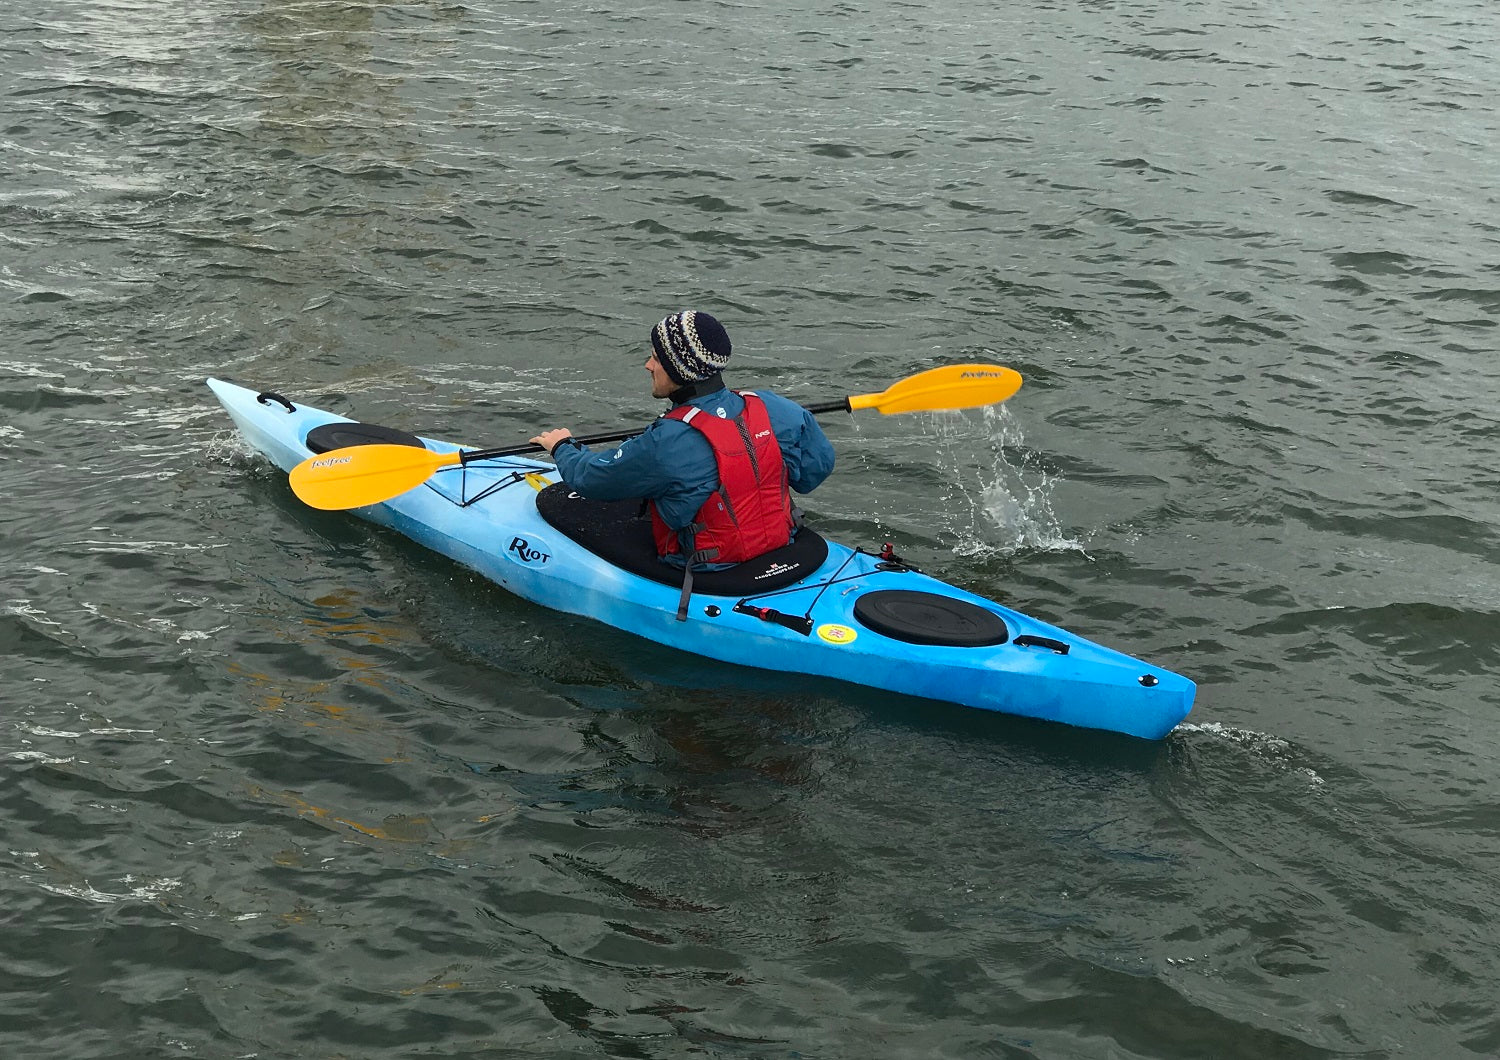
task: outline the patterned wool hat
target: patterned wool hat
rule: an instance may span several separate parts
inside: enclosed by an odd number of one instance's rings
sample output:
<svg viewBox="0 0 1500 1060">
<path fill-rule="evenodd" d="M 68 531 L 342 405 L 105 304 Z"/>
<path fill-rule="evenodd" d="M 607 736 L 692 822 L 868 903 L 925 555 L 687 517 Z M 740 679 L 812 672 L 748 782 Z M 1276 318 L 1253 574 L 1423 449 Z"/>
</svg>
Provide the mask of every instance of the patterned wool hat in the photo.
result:
<svg viewBox="0 0 1500 1060">
<path fill-rule="evenodd" d="M 722 370 L 730 357 L 732 346 L 726 331 L 716 319 L 707 313 L 688 310 L 668 316 L 651 330 L 651 342 L 656 357 L 670 378 L 680 386 L 706 379 Z"/>
</svg>

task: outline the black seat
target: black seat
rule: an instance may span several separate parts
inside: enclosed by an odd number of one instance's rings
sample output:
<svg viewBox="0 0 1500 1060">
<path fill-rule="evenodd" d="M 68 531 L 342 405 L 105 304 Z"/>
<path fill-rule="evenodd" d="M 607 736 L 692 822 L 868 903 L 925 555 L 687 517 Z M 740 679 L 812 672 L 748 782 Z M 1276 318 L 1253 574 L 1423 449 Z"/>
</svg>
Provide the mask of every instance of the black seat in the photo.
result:
<svg viewBox="0 0 1500 1060">
<path fill-rule="evenodd" d="M 582 497 L 560 482 L 547 487 L 537 495 L 537 511 L 551 526 L 606 562 L 663 584 L 678 586 L 683 582 L 683 569 L 661 562 L 656 551 L 650 520 L 640 500 L 596 501 Z M 802 528 L 790 545 L 720 571 L 694 570 L 692 591 L 696 594 L 743 597 L 784 587 L 809 576 L 825 563 L 828 550 L 826 541 L 810 529 Z"/>
</svg>

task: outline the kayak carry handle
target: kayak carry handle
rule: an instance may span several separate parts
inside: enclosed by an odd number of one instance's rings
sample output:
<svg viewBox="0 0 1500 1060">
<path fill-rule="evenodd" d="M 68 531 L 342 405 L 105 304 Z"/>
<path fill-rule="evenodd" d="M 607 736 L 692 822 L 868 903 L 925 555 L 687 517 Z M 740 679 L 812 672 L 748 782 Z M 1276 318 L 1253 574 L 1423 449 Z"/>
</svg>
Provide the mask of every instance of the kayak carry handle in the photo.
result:
<svg viewBox="0 0 1500 1060">
<path fill-rule="evenodd" d="M 742 600 L 734 605 L 733 612 L 750 615 L 765 621 L 776 624 L 805 636 L 810 636 L 813 628 L 811 617 L 791 615 L 769 608 L 753 606 Z"/>
<path fill-rule="evenodd" d="M 1028 634 L 1015 637 L 1013 643 L 1018 646 L 1030 646 L 1047 648 L 1060 655 L 1068 655 L 1071 646 L 1065 642 L 1051 638 Z"/>
</svg>

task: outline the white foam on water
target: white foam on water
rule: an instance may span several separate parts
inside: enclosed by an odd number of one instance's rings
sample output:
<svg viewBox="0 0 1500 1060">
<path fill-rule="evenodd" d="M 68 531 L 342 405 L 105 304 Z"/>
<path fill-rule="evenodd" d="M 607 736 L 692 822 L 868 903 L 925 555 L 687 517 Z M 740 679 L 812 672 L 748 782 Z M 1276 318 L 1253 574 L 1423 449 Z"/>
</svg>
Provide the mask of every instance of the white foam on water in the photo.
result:
<svg viewBox="0 0 1500 1060">
<path fill-rule="evenodd" d="M 130 886 L 136 878 L 127 875 L 120 881 L 127 886 L 123 891 L 107 891 L 96 888 L 86 882 L 79 884 L 61 884 L 39 880 L 33 880 L 39 888 L 50 893 L 100 904 L 113 904 L 134 900 L 150 901 L 163 897 L 181 884 L 181 879 L 163 878 L 136 886 Z"/>
<path fill-rule="evenodd" d="M 155 730 L 110 726 L 94 728 L 78 731 L 54 729 L 49 727 L 26 724 L 19 724 L 17 728 L 34 736 L 70 739 L 80 739 L 86 736 L 110 736 L 136 734 L 147 735 L 154 735 Z"/>
<path fill-rule="evenodd" d="M 1321 787 L 1326 781 L 1311 768 L 1295 764 L 1292 745 L 1284 739 L 1253 730 L 1224 725 L 1216 722 L 1197 723 L 1183 722 L 1174 729 L 1174 733 L 1192 733 L 1203 734 L 1241 747 L 1256 757 L 1305 776 L 1312 785 Z"/>
<path fill-rule="evenodd" d="M 247 462 L 260 462 L 269 466 L 269 461 L 264 457 L 246 441 L 237 429 L 229 428 L 216 433 L 208 442 L 205 452 L 206 459 L 212 463 L 240 466 Z"/>
<path fill-rule="evenodd" d="M 41 751 L 32 750 L 10 752 L 5 756 L 12 761 L 33 761 L 48 765 L 61 765 L 73 763 L 77 760 L 72 756 L 54 756 Z"/>
</svg>

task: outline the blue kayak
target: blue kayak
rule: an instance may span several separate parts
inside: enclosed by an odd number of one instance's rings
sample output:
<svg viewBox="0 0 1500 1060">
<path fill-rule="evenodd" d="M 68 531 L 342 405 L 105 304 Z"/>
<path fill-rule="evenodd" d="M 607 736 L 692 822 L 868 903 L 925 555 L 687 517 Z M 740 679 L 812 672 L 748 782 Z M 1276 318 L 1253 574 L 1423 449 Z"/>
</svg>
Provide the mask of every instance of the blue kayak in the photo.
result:
<svg viewBox="0 0 1500 1060">
<path fill-rule="evenodd" d="M 695 572 L 689 596 L 684 597 L 682 572 L 657 560 L 640 503 L 587 501 L 558 482 L 552 464 L 520 456 L 504 456 L 443 468 L 418 487 L 387 501 L 352 510 L 353 514 L 396 531 L 474 570 L 520 597 L 550 608 L 591 618 L 650 640 L 719 661 L 786 672 L 813 674 L 925 698 L 1151 739 L 1161 739 L 1189 713 L 1196 692 L 1193 682 L 924 574 L 890 551 L 849 548 L 804 528 L 788 548 L 721 572 Z M 369 424 L 211 378 L 207 382 L 249 444 L 286 472 L 313 455 L 369 443 L 414 445 L 442 454 L 468 448 Z"/>
</svg>

